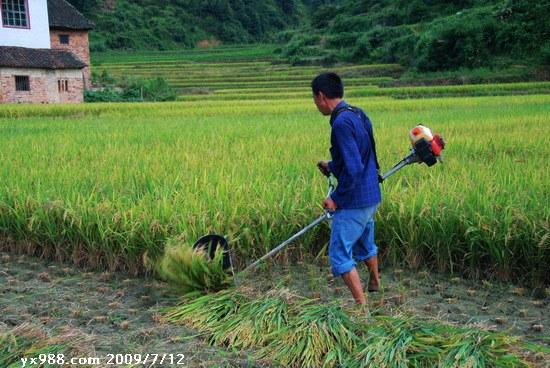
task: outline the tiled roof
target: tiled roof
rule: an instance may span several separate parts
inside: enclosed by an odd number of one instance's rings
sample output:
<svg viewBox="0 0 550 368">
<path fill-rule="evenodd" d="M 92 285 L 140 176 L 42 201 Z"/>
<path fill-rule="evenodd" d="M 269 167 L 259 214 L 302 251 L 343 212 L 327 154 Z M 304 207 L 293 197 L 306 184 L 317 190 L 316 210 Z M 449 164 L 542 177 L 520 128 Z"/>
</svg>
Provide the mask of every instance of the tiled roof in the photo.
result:
<svg viewBox="0 0 550 368">
<path fill-rule="evenodd" d="M 81 61 L 70 52 L 48 49 L 36 49 L 17 47 L 0 46 L 0 67 L 28 68 L 45 69 L 81 69 L 87 66 Z"/>
<path fill-rule="evenodd" d="M 50 28 L 54 28 L 74 30 L 90 30 L 94 28 L 95 24 L 82 15 L 80 12 L 65 0 L 47 0 L 49 20 Z"/>
</svg>

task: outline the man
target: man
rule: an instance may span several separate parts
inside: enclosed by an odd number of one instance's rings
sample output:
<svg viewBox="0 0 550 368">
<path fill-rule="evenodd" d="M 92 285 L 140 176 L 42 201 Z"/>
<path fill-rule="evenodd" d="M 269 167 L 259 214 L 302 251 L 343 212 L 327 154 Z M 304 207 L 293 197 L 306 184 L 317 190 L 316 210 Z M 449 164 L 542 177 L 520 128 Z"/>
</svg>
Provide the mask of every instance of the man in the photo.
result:
<svg viewBox="0 0 550 368">
<path fill-rule="evenodd" d="M 319 111 L 326 116 L 330 115 L 331 135 L 331 152 L 332 161 L 318 161 L 319 170 L 325 175 L 333 174 L 338 180 L 337 188 L 323 203 L 324 208 L 334 212 L 332 220 L 331 235 L 329 247 L 329 257 L 333 274 L 342 277 L 357 303 L 365 305 L 366 301 L 355 261 L 364 262 L 370 271 L 368 291 L 377 291 L 379 287 L 377 248 L 374 242 L 374 216 L 381 199 L 381 195 L 378 178 L 378 166 L 371 123 L 364 112 L 347 104 L 343 99 L 344 90 L 341 78 L 336 73 L 324 73 L 317 76 L 312 82 L 313 99 Z"/>
</svg>

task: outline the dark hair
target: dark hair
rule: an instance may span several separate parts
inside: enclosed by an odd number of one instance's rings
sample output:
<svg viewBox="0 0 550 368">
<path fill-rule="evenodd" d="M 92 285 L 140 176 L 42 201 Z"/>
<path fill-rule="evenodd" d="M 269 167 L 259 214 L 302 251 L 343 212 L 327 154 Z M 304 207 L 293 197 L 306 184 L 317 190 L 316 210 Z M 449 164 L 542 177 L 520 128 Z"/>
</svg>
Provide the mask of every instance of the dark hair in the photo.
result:
<svg viewBox="0 0 550 368">
<path fill-rule="evenodd" d="M 344 88 L 343 83 L 341 79 L 337 74 L 332 72 L 319 74 L 316 78 L 314 78 L 311 84 L 312 92 L 317 96 L 321 91 L 328 98 L 332 99 L 337 98 L 343 98 L 344 92 Z"/>
</svg>

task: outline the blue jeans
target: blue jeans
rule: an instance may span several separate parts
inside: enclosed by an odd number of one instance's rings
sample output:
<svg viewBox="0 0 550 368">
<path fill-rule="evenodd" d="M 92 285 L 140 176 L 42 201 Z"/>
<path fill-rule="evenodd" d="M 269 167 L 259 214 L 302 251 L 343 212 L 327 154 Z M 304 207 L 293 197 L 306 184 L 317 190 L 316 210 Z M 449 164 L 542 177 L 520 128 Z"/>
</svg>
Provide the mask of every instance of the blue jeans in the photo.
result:
<svg viewBox="0 0 550 368">
<path fill-rule="evenodd" d="M 329 245 L 329 258 L 334 276 L 340 276 L 351 271 L 356 266 L 356 262 L 361 262 L 369 259 L 377 255 L 378 249 L 374 241 L 374 217 L 378 204 L 370 207 L 355 209 L 338 209 L 334 214 L 332 220 L 330 244 Z"/>
</svg>

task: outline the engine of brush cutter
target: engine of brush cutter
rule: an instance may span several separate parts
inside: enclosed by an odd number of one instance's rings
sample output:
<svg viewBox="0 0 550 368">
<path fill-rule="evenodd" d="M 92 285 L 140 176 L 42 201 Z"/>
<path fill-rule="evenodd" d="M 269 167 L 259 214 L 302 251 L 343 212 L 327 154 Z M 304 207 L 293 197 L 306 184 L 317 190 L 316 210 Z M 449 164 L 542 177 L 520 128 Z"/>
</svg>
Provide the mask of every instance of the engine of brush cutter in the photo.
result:
<svg viewBox="0 0 550 368">
<path fill-rule="evenodd" d="M 425 163 L 429 166 L 433 166 L 439 160 L 441 160 L 441 153 L 445 146 L 445 143 L 442 137 L 438 134 L 433 134 L 430 129 L 422 125 L 418 125 L 410 131 L 410 140 L 418 160 Z"/>
</svg>

